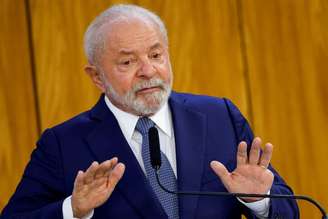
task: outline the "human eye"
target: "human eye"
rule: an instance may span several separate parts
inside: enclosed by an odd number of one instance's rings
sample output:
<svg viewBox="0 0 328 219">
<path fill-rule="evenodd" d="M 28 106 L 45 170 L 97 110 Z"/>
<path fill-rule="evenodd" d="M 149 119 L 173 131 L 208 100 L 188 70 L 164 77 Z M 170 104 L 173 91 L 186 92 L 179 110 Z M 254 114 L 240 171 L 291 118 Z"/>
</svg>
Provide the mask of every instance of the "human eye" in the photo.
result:
<svg viewBox="0 0 328 219">
<path fill-rule="evenodd" d="M 133 64 L 136 60 L 135 59 L 131 57 L 132 58 L 124 58 L 120 60 L 118 61 L 120 62 L 118 62 L 120 66 L 122 66 L 127 67 Z"/>
<path fill-rule="evenodd" d="M 123 59 L 125 60 L 121 60 L 120 59 L 119 64 L 123 66 L 127 66 L 131 64 L 132 63 L 131 59 Z"/>
<path fill-rule="evenodd" d="M 162 53 L 159 51 L 154 51 L 150 54 L 150 58 L 153 59 L 157 60 L 155 59 L 161 59 Z"/>
</svg>

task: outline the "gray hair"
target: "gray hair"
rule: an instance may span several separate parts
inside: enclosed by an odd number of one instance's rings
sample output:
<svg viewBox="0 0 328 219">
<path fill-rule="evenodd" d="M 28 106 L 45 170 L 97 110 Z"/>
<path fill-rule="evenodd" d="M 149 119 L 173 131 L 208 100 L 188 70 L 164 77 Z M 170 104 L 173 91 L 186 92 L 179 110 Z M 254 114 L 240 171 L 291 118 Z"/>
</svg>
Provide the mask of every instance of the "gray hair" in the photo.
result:
<svg viewBox="0 0 328 219">
<path fill-rule="evenodd" d="M 157 26 L 165 41 L 168 45 L 167 31 L 163 22 L 158 15 L 144 8 L 135 5 L 127 4 L 119 4 L 111 7 L 107 9 L 97 16 L 88 27 L 84 35 L 84 47 L 85 53 L 90 64 L 98 65 L 99 60 L 100 56 L 104 51 L 105 47 L 105 32 L 102 28 L 107 24 L 114 23 L 115 21 L 126 20 L 133 18 L 138 18 L 143 20 L 152 22 L 153 24 Z"/>
</svg>

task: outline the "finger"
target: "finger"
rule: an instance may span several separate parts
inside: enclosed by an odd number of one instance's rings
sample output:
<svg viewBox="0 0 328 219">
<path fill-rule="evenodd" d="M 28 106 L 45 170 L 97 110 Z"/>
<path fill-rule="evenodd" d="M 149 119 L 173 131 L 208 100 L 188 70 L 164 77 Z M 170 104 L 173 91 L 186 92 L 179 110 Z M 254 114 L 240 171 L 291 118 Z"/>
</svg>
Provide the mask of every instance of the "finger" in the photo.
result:
<svg viewBox="0 0 328 219">
<path fill-rule="evenodd" d="M 108 177 L 101 177 L 99 178 L 94 180 L 92 184 L 90 184 L 90 190 L 98 191 L 103 189 L 107 189 Z"/>
<path fill-rule="evenodd" d="M 80 170 L 79 170 L 74 182 L 74 187 L 77 191 L 81 190 L 84 184 L 83 179 L 84 181 L 84 172 Z"/>
<path fill-rule="evenodd" d="M 273 145 L 271 143 L 267 143 L 265 146 L 264 151 L 261 156 L 260 165 L 261 166 L 265 167 L 266 168 L 268 167 L 271 160 L 273 149 Z"/>
<path fill-rule="evenodd" d="M 256 165 L 259 163 L 260 152 L 261 146 L 261 139 L 258 137 L 256 137 L 253 141 L 250 152 L 249 157 L 249 164 Z"/>
<path fill-rule="evenodd" d="M 240 142 L 238 146 L 237 157 L 237 166 L 242 165 L 247 163 L 247 158 L 248 160 L 247 153 L 247 146 L 246 142 L 242 141 L 243 142 Z"/>
<path fill-rule="evenodd" d="M 216 174 L 221 180 L 224 185 L 229 185 L 231 178 L 229 171 L 226 168 L 221 162 L 216 161 L 212 161 L 210 164 L 211 167 Z"/>
<path fill-rule="evenodd" d="M 114 170 L 110 171 L 110 174 L 108 178 L 108 184 L 107 184 L 109 188 L 110 189 L 114 189 L 114 188 L 118 182 L 122 177 L 124 173 L 125 169 L 125 165 L 123 163 L 119 163 L 112 169 Z"/>
<path fill-rule="evenodd" d="M 93 181 L 97 168 L 98 170 L 99 163 L 95 161 L 90 165 L 90 166 L 85 173 L 84 182 L 85 184 L 89 184 Z"/>
<path fill-rule="evenodd" d="M 110 159 L 112 160 L 107 160 L 101 163 L 96 171 L 95 175 L 95 179 L 97 179 L 101 177 L 106 177 L 106 173 L 108 175 L 107 173 L 117 164 L 117 159 L 116 157 L 114 158 Z"/>
</svg>

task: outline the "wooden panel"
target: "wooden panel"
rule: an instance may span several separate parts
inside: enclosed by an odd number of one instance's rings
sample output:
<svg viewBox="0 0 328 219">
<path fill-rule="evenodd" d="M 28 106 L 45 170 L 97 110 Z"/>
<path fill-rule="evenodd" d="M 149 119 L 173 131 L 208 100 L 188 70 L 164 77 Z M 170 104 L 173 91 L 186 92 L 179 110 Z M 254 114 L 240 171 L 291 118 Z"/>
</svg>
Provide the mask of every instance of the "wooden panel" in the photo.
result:
<svg viewBox="0 0 328 219">
<path fill-rule="evenodd" d="M 174 73 L 174 88 L 179 91 L 211 95 L 216 96 L 226 96 L 232 99 L 241 109 L 247 115 L 247 97 L 241 57 L 237 13 L 235 1 L 226 0 L 216 1 L 186 1 L 165 1 L 161 4 L 153 6 L 145 5 L 155 11 L 162 17 L 168 28 L 170 43 L 170 49 Z"/>
<path fill-rule="evenodd" d="M 93 105 L 98 96 L 97 90 L 92 86 L 91 82 L 83 70 L 85 63 L 85 58 L 83 54 L 83 33 L 88 21 L 91 19 L 89 11 L 99 11 L 96 4 L 92 6 L 80 5 L 81 1 L 37 1 L 31 0 L 32 27 L 33 31 L 33 41 L 35 52 L 37 82 L 39 102 L 40 102 L 41 126 L 42 130 L 63 121 L 82 111 L 86 110 Z"/>
<path fill-rule="evenodd" d="M 182 91 L 200 93 L 218 96 L 228 96 L 241 107 L 242 111 L 246 112 L 247 107 L 246 95 L 240 55 L 238 26 L 236 15 L 236 4 L 231 0 L 203 2 L 195 1 L 191 4 L 187 1 L 156 1 L 144 0 L 142 1 L 129 1 L 153 10 L 161 16 L 167 25 L 169 33 L 173 67 L 175 74 L 174 89 Z M 54 1 L 32 0 L 33 39 L 36 53 L 36 67 L 40 104 L 42 129 L 60 122 L 92 106 L 99 94 L 83 71 L 83 67 L 86 62 L 82 48 L 83 34 L 88 24 L 98 13 L 111 5 L 121 1 L 106 1 L 102 0 L 86 1 L 75 0 L 71 1 Z"/>
<path fill-rule="evenodd" d="M 274 165 L 294 189 L 296 193 L 309 195 L 320 201 L 324 206 L 328 207 L 328 189 L 327 185 L 328 177 L 326 173 L 327 165 L 326 159 L 328 152 L 326 137 L 328 132 L 328 87 L 328 5 L 326 0 L 277 0 L 267 1 L 251 0 L 249 1 L 242 1 L 243 7 L 250 72 L 251 92 L 254 111 L 254 122 L 256 133 L 273 142 L 275 146 L 273 161 Z M 318 211 L 308 204 L 300 202 L 302 218 L 320 218 Z"/>
<path fill-rule="evenodd" d="M 29 55 L 25 9 L 24 1 L 2 0 L 0 3 L 0 63 L 0 113 L 1 117 L 0 122 L 0 170 L 1 174 L 0 187 L 0 212 L 14 191 L 21 176 L 30 154 L 35 145 L 35 141 L 37 137 L 37 133 L 36 116 L 32 85 L 31 70 Z"/>
</svg>

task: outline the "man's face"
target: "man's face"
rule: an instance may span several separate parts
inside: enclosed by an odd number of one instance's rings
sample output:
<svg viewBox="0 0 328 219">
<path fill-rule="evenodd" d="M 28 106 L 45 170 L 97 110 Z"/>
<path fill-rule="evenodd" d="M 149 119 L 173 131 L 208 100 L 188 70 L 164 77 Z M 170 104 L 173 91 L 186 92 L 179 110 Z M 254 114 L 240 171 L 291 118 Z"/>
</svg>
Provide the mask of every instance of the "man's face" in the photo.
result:
<svg viewBox="0 0 328 219">
<path fill-rule="evenodd" d="M 128 21 L 118 21 L 117 23 L 110 25 L 111 30 L 106 40 L 106 47 L 103 55 L 101 55 L 100 67 L 99 71 L 102 76 L 102 82 L 106 94 L 113 104 L 124 111 L 138 115 L 152 115 L 166 102 L 171 90 L 172 78 L 172 74 L 167 45 L 157 27 L 151 23 L 139 20 L 132 20 Z"/>
</svg>

